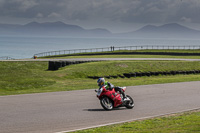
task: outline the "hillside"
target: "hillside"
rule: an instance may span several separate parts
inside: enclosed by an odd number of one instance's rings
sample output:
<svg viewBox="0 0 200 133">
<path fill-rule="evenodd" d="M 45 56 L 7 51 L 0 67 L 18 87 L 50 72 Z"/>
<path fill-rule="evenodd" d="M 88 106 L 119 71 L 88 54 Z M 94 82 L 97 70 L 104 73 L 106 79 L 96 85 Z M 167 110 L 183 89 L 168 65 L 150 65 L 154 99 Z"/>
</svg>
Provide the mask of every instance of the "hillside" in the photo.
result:
<svg viewBox="0 0 200 133">
<path fill-rule="evenodd" d="M 169 23 L 171 24 L 167 24 L 159 26 L 148 25 L 136 31 L 128 33 L 127 34 L 134 36 L 141 37 L 145 37 L 152 38 L 150 37 L 157 38 L 199 38 L 200 36 L 200 31 L 188 28 L 184 26 L 180 25 L 176 23 Z"/>
<path fill-rule="evenodd" d="M 71 25 L 63 23 L 64 22 L 49 22 L 43 23 L 33 22 L 23 25 L 2 24 L 0 24 L 0 35 L 9 35 L 34 36 L 58 36 L 77 37 L 98 37 L 100 34 L 102 37 L 106 36 L 111 35 L 111 32 L 105 29 L 98 29 L 100 28 L 94 29 L 85 29 L 79 26 L 75 25 Z"/>
<path fill-rule="evenodd" d="M 43 23 L 33 22 L 23 25 L 4 24 L 0 24 L 0 36 L 52 36 L 73 37 L 105 37 L 109 38 L 110 37 L 131 38 L 199 38 L 200 36 L 200 31 L 188 28 L 188 27 L 183 26 L 176 23 L 167 24 L 159 26 L 149 25 L 143 27 L 135 31 L 125 33 L 121 33 L 115 34 L 117 33 L 111 33 L 109 30 L 101 28 L 91 29 L 85 29 L 79 26 L 75 25 L 66 24 L 62 22 L 58 21 L 59 22 L 49 22 Z"/>
</svg>

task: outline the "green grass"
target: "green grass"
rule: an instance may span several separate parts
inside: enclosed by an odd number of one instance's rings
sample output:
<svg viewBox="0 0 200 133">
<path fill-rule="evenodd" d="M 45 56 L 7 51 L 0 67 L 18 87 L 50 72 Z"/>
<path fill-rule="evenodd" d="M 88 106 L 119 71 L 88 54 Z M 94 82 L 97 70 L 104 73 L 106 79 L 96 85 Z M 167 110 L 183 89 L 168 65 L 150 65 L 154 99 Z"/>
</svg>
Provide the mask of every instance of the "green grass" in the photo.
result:
<svg viewBox="0 0 200 133">
<path fill-rule="evenodd" d="M 132 72 L 137 72 L 160 71 L 185 70 L 200 70 L 200 62 L 174 61 L 111 61 L 93 62 L 74 65 L 69 66 L 62 68 L 57 71 L 48 71 L 48 62 L 19 62 L 0 62 L 0 95 L 10 95 L 17 94 L 36 93 L 44 92 L 65 91 L 74 90 L 89 89 L 93 89 L 98 88 L 95 80 L 87 78 L 89 76 L 102 76 L 115 75 Z M 141 77 L 133 78 L 128 78 L 120 79 L 122 78 L 113 79 L 109 79 L 110 82 L 117 86 L 131 86 L 149 84 L 170 83 L 175 82 L 196 81 L 200 80 L 200 74 L 195 74 L 193 75 L 186 75 L 164 76 Z"/>
<path fill-rule="evenodd" d="M 122 124 L 119 124 L 108 126 L 97 128 L 80 131 L 75 132 L 78 133 L 192 133 L 200 133 L 200 113 L 199 111 L 197 112 L 189 112 L 178 114 L 177 114 L 174 116 L 162 117 L 151 119 L 144 120 L 140 121 L 131 122 Z"/>
</svg>

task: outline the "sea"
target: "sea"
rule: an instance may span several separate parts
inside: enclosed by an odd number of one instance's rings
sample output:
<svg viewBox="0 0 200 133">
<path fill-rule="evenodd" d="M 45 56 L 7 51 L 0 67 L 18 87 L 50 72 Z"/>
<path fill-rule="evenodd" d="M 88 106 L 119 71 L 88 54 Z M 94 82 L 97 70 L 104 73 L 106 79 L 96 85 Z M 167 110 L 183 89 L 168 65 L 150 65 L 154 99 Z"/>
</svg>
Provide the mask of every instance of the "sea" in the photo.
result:
<svg viewBox="0 0 200 133">
<path fill-rule="evenodd" d="M 200 46 L 200 39 L 172 39 L 166 38 L 168 39 L 156 38 L 148 38 L 150 39 L 144 38 L 139 38 L 135 39 L 129 38 L 78 38 L 56 37 L 35 37 L 31 36 L 27 37 L 17 36 L 0 36 L 0 58 L 3 57 L 10 57 L 16 59 L 21 59 L 32 58 L 35 54 L 45 52 L 63 50 L 81 49 L 100 48 L 115 46 L 115 47 L 132 46 Z"/>
</svg>

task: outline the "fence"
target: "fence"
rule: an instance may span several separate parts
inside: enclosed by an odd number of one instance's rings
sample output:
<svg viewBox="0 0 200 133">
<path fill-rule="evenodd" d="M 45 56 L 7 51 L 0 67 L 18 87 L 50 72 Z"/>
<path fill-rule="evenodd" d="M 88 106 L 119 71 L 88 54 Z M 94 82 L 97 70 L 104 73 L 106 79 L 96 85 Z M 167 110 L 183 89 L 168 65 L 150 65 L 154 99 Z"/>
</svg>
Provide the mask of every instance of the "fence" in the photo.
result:
<svg viewBox="0 0 200 133">
<path fill-rule="evenodd" d="M 36 57 L 53 56 L 69 54 L 87 53 L 100 52 L 116 51 L 127 50 L 148 50 L 153 49 L 151 50 L 155 49 L 159 50 L 164 49 L 168 50 L 171 49 L 175 49 L 173 50 L 178 49 L 189 50 L 200 49 L 200 45 L 196 46 L 154 46 L 156 45 L 152 46 L 147 45 L 145 46 L 131 46 L 115 47 L 113 46 L 109 47 L 99 48 L 83 49 L 79 49 L 65 50 L 53 51 L 40 53 L 33 55 Z"/>
<path fill-rule="evenodd" d="M 7 56 L 2 56 L 4 57 L 0 57 L 0 60 L 13 60 L 15 59 Z"/>
</svg>

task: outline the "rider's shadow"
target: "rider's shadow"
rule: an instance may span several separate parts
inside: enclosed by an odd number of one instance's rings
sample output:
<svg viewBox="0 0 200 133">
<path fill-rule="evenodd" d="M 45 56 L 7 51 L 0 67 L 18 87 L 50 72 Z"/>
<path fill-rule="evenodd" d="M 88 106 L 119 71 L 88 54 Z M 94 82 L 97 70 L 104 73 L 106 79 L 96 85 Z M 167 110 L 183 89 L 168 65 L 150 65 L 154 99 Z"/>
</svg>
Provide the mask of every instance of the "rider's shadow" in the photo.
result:
<svg viewBox="0 0 200 133">
<path fill-rule="evenodd" d="M 95 111 L 93 112 L 98 111 L 108 111 L 104 109 L 83 109 L 83 111 Z M 110 111 L 113 111 L 122 110 L 126 110 L 126 108 L 115 108 Z"/>
<path fill-rule="evenodd" d="M 105 111 L 107 110 L 101 109 L 83 109 L 83 111 Z"/>
</svg>

